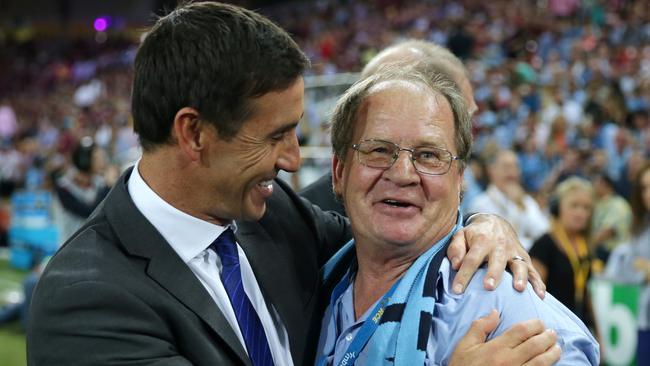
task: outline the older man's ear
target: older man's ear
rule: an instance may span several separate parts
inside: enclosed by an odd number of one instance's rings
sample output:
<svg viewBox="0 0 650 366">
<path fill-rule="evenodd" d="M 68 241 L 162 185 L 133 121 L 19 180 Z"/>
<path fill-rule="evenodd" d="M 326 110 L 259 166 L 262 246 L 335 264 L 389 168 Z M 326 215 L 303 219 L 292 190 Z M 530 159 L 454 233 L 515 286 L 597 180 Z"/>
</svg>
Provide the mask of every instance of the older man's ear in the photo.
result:
<svg viewBox="0 0 650 366">
<path fill-rule="evenodd" d="M 459 175 L 460 173 L 460 178 L 458 183 L 459 201 L 458 199 L 459 204 L 459 206 L 462 201 L 463 195 L 463 191 L 465 186 L 464 175 L 464 165 L 460 170 Z"/>
<path fill-rule="evenodd" d="M 344 167 L 345 163 L 338 158 L 335 153 L 332 159 L 332 184 L 334 193 L 337 198 L 343 201 L 343 175 Z"/>
</svg>

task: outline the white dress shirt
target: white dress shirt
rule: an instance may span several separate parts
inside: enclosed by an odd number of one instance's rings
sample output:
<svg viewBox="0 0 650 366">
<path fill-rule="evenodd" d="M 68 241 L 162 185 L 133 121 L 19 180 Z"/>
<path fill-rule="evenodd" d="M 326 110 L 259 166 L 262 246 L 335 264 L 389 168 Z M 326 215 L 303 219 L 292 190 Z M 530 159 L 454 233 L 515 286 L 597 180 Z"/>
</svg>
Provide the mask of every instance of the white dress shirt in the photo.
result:
<svg viewBox="0 0 650 366">
<path fill-rule="evenodd" d="M 530 195 L 526 194 L 523 200 L 523 209 L 519 207 L 516 203 L 512 201 L 494 185 L 490 185 L 487 190 L 474 198 L 470 205 L 470 212 L 478 212 L 496 214 L 507 220 L 514 228 L 522 245 L 527 251 L 531 248 L 534 241 L 549 230 L 550 226 L 549 220 L 545 215 L 535 200 Z"/>
<path fill-rule="evenodd" d="M 128 182 L 128 191 L 135 205 L 150 223 L 156 228 L 182 260 L 186 263 L 205 288 L 225 317 L 246 351 L 246 346 L 234 311 L 220 277 L 222 266 L 220 259 L 216 253 L 208 248 L 212 243 L 227 227 L 216 225 L 192 216 L 177 209 L 165 201 L 148 186 L 139 173 L 139 161 L 134 168 Z M 274 307 L 268 307 L 262 294 L 250 264 L 241 246 L 237 243 L 243 286 L 262 323 L 275 365 L 293 365 L 287 331 Z M 236 227 L 233 221 L 229 226 L 235 231 Z"/>
</svg>

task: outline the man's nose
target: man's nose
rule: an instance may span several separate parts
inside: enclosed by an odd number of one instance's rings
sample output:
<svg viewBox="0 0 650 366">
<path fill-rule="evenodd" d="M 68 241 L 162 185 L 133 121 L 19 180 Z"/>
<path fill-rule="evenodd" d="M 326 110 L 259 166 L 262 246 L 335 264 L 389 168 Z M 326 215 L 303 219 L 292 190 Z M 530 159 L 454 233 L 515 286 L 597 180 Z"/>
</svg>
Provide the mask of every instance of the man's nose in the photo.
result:
<svg viewBox="0 0 650 366">
<path fill-rule="evenodd" d="M 293 172 L 297 171 L 300 167 L 301 161 L 300 154 L 300 150 L 297 136 L 295 133 L 290 136 L 287 141 L 283 142 L 284 145 L 281 150 L 276 164 L 276 168 L 289 172 Z"/>
<path fill-rule="evenodd" d="M 415 168 L 412 158 L 411 152 L 407 150 L 402 150 L 397 152 L 397 157 L 392 166 L 385 171 L 384 176 L 399 185 L 407 185 L 419 183 L 420 179 L 420 175 Z"/>
</svg>

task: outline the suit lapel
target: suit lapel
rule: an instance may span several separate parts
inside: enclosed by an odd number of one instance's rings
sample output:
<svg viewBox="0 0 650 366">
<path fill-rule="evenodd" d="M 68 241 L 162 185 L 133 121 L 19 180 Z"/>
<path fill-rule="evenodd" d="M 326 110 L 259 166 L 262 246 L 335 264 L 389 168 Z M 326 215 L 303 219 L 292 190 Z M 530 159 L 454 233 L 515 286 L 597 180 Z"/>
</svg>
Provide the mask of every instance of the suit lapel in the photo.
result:
<svg viewBox="0 0 650 366">
<path fill-rule="evenodd" d="M 302 300 L 296 294 L 300 293 L 298 285 L 287 269 L 292 267 L 288 261 L 289 255 L 282 252 L 283 248 L 277 245 L 278 241 L 274 240 L 259 222 L 249 222 L 237 221 L 238 229 L 236 233 L 237 240 L 244 251 L 250 263 L 258 283 L 263 293 L 267 306 L 273 305 L 285 326 L 288 334 L 294 363 L 298 362 L 297 355 L 304 353 L 297 344 L 299 334 L 304 334 L 305 320 L 300 316 L 304 312 Z"/>
<path fill-rule="evenodd" d="M 250 361 L 239 340 L 222 313 L 216 305 L 203 286 L 190 269 L 173 250 L 159 233 L 139 211 L 135 206 L 129 196 L 126 187 L 126 183 L 132 170 L 128 170 L 120 179 L 105 201 L 105 211 L 108 219 L 121 243 L 130 254 L 149 259 L 149 264 L 147 268 L 147 275 L 167 291 L 179 302 L 191 310 L 209 326 L 233 351 L 240 359 L 243 364 L 250 365 Z"/>
</svg>

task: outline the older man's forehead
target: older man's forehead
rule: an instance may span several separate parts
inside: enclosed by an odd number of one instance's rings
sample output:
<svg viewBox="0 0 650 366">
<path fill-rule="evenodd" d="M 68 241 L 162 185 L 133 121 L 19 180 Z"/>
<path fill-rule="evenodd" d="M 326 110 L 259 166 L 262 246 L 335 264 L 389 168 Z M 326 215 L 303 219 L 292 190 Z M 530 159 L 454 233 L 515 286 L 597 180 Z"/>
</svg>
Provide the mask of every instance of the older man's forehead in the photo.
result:
<svg viewBox="0 0 650 366">
<path fill-rule="evenodd" d="M 355 128 L 355 134 L 358 139 L 371 138 L 396 139 L 396 143 L 404 142 L 397 135 L 408 136 L 409 144 L 415 145 L 429 145 L 449 147 L 445 141 L 453 138 L 453 115 L 450 104 L 442 94 L 416 82 L 392 80 L 388 82 L 383 82 L 372 88 L 364 100 Z M 424 128 L 415 137 L 408 129 L 396 130 L 395 125 L 406 124 L 408 118 L 420 122 Z"/>
</svg>

